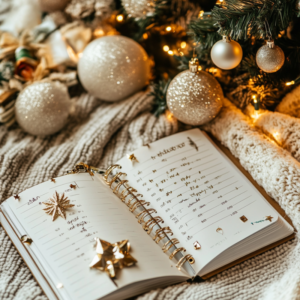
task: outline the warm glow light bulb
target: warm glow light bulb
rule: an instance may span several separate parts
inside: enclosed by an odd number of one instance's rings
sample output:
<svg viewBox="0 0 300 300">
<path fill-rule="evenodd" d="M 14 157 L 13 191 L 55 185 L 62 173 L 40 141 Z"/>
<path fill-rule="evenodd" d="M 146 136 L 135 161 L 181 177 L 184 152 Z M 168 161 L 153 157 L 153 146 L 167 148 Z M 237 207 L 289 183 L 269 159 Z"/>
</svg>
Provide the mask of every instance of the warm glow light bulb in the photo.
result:
<svg viewBox="0 0 300 300">
<path fill-rule="evenodd" d="M 171 50 L 169 50 L 168 53 L 169 55 L 173 55 L 173 51 Z"/>
<path fill-rule="evenodd" d="M 118 22 L 122 22 L 124 18 L 123 15 L 118 15 L 116 18 Z"/>
<path fill-rule="evenodd" d="M 181 43 L 181 47 L 183 50 L 186 46 L 186 42 L 184 41 L 182 42 Z"/>
<path fill-rule="evenodd" d="M 171 26 L 167 26 L 169 27 L 166 27 L 166 31 L 168 31 L 168 32 L 172 30 Z"/>
<path fill-rule="evenodd" d="M 163 50 L 166 52 L 170 51 L 169 50 L 169 46 L 168 45 L 164 45 L 166 46 L 163 46 Z"/>
<path fill-rule="evenodd" d="M 289 86 L 295 84 L 295 81 L 290 81 L 292 82 L 288 82 L 287 81 L 286 86 Z"/>
</svg>

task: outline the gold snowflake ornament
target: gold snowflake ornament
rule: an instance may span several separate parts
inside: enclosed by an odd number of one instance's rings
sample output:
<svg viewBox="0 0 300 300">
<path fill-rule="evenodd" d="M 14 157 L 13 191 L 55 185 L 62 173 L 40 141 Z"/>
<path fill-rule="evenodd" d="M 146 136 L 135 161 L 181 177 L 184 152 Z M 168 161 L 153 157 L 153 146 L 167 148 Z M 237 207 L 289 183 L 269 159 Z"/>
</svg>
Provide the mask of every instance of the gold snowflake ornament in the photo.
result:
<svg viewBox="0 0 300 300">
<path fill-rule="evenodd" d="M 55 193 L 53 197 L 48 200 L 50 201 L 46 202 L 43 202 L 47 207 L 44 209 L 47 214 L 52 215 L 52 221 L 56 221 L 54 220 L 59 216 L 64 217 L 62 218 L 66 219 L 66 215 L 65 210 L 74 206 L 76 205 L 70 204 L 70 200 L 64 195 L 64 193 L 60 196 L 55 190 Z"/>
</svg>

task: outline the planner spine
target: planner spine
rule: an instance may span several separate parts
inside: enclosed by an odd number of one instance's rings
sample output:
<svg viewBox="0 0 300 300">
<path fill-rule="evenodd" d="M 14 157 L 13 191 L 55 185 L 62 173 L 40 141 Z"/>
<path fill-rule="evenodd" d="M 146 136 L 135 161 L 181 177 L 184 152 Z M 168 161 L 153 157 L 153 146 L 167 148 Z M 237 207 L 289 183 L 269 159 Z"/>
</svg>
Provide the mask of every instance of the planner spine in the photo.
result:
<svg viewBox="0 0 300 300">
<path fill-rule="evenodd" d="M 174 238 L 170 239 L 169 236 L 173 236 L 173 233 L 170 227 L 164 227 L 160 225 L 164 223 L 164 220 L 159 216 L 152 215 L 158 212 L 154 209 L 149 207 L 150 203 L 140 199 L 144 195 L 137 194 L 137 190 L 128 185 L 128 180 L 122 178 L 127 176 L 128 174 L 116 171 L 123 168 L 119 165 L 111 165 L 106 171 L 104 175 L 104 179 L 106 183 L 121 200 L 123 202 L 128 206 L 130 211 L 134 214 L 137 219 L 138 223 L 142 225 L 144 230 L 148 233 L 157 244 L 161 244 L 164 253 L 170 252 L 169 259 L 176 259 L 177 263 L 176 267 L 180 270 L 186 263 L 193 264 L 195 261 L 192 255 L 188 254 L 184 255 L 183 252 L 186 252 L 186 249 L 182 247 L 177 248 L 176 245 L 179 244 L 178 239 Z"/>
</svg>

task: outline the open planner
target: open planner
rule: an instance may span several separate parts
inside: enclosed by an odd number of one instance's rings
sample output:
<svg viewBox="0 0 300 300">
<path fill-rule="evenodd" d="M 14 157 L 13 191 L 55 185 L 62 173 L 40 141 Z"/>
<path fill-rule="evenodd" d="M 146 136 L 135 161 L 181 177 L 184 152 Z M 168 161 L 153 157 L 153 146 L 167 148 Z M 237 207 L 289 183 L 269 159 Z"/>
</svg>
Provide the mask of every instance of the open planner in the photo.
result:
<svg viewBox="0 0 300 300">
<path fill-rule="evenodd" d="M 80 164 L 66 175 L 51 179 L 11 197 L 2 203 L 0 214 L 1 223 L 31 271 L 49 299 L 125 299 L 156 288 L 185 281 L 198 275 L 205 279 L 244 260 L 291 239 L 294 235 L 294 230 L 278 204 L 252 183 L 248 178 L 244 170 L 240 170 L 224 152 L 203 132 L 198 129 L 192 129 L 157 141 L 132 152 L 104 171 Z M 138 263 L 118 271 L 115 278 L 111 279 L 106 272 L 89 268 L 95 254 L 94 241 L 95 236 L 110 243 L 129 239 L 131 247 L 130 253 Z M 51 216 L 45 213 L 45 204 L 53 195 L 64 196 L 74 206 L 66 210 L 66 219 L 59 217 L 53 221 Z M 33 243 L 24 243 L 28 239 Z"/>
</svg>

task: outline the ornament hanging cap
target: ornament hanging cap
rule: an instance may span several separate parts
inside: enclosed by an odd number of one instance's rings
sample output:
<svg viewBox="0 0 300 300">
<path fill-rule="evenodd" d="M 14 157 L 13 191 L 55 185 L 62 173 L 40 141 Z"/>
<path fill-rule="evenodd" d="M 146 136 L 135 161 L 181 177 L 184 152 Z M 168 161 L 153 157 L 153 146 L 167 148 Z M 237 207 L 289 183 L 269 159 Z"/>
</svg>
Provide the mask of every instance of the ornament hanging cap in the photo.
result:
<svg viewBox="0 0 300 300">
<path fill-rule="evenodd" d="M 198 58 L 194 57 L 189 61 L 189 68 L 190 72 L 195 73 L 199 72 L 198 71 L 199 62 Z"/>
<path fill-rule="evenodd" d="M 230 37 L 225 35 L 223 35 L 222 38 L 223 41 L 227 43 L 230 43 L 231 41 Z"/>
<path fill-rule="evenodd" d="M 275 44 L 273 39 L 269 39 L 267 42 L 267 46 L 272 49 L 275 47 Z"/>
</svg>

